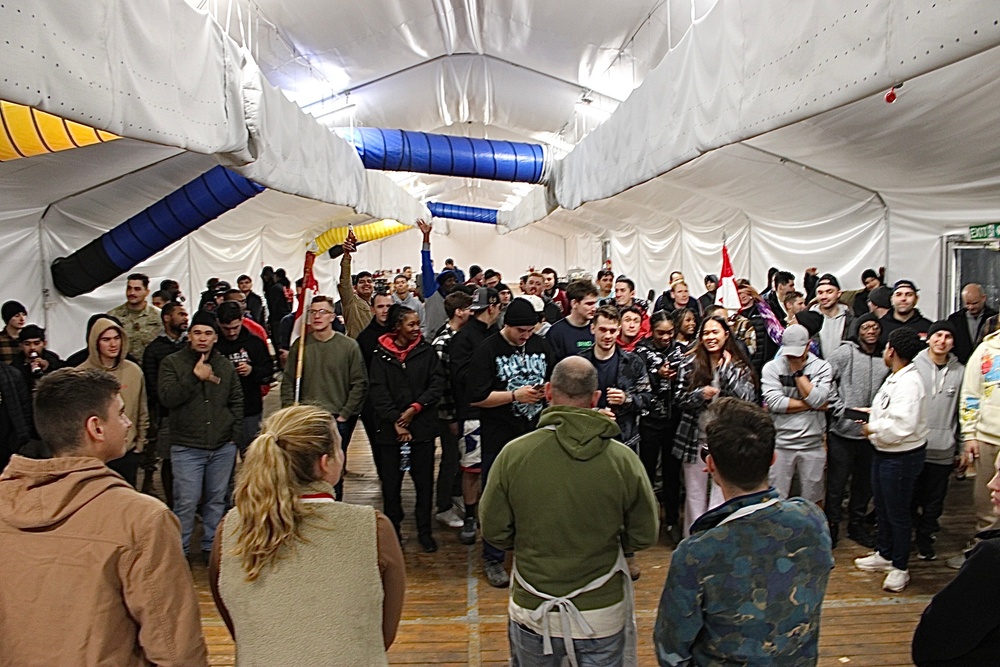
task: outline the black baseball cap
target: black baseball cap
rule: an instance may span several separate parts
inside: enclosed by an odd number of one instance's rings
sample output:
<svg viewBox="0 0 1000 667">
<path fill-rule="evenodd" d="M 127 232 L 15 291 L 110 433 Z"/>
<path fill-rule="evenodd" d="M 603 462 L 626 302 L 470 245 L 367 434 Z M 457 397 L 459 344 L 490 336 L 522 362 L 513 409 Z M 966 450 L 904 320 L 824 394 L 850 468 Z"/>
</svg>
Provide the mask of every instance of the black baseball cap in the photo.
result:
<svg viewBox="0 0 1000 667">
<path fill-rule="evenodd" d="M 477 289 L 473 295 L 473 301 L 469 308 L 474 312 L 483 311 L 490 306 L 499 303 L 499 293 L 495 288 L 482 287 Z"/>
</svg>

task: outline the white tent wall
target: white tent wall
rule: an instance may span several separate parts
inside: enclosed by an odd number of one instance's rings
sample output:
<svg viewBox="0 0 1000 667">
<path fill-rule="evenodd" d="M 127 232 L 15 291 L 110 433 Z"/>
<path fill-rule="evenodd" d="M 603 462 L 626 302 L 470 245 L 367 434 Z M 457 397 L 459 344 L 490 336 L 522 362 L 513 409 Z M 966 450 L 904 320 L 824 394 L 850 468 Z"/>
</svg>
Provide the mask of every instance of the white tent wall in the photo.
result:
<svg viewBox="0 0 1000 667">
<path fill-rule="evenodd" d="M 29 321 L 42 324 L 44 316 L 43 274 L 48 271 L 40 251 L 41 243 L 38 221 L 44 209 L 29 209 L 21 211 L 0 211 L 0 286 L 0 302 L 12 299 L 17 300 L 25 306 L 29 315 Z"/>
<path fill-rule="evenodd" d="M 583 268 L 593 272 L 600 266 L 600 243 L 577 243 L 539 226 L 527 228 L 503 235 L 498 234 L 496 227 L 488 224 L 452 221 L 447 235 L 433 234 L 431 238 L 431 252 L 435 270 L 440 272 L 446 258 L 452 258 L 467 274 L 470 264 L 478 264 L 482 269 L 492 268 L 502 274 L 504 281 L 516 291 L 518 278 L 532 266 L 539 270 L 550 266 L 564 276 L 568 268 Z M 354 270 L 375 269 L 394 271 L 410 264 L 418 275 L 421 269 L 421 234 L 417 231 L 407 231 L 377 242 L 362 245 L 355 257 Z"/>
<path fill-rule="evenodd" d="M 467 131 L 539 137 L 559 134 L 555 106 L 568 107 L 575 84 L 600 80 L 606 97 L 627 87 L 606 74 L 634 67 L 633 83 L 647 79 L 617 111 L 563 160 L 547 190 L 536 186 L 515 210 L 502 212 L 518 226 L 545 216 L 557 196 L 574 210 L 557 210 L 535 226 L 505 236 L 486 226 L 455 222 L 452 235 L 434 235 L 434 257 L 497 267 L 510 279 L 531 265 L 596 269 L 603 239 L 611 240 L 615 270 L 635 277 L 640 291 L 662 290 L 669 270 L 684 270 L 697 293 L 702 274 L 719 272 L 721 236 L 726 233 L 736 271 L 762 286 L 768 265 L 800 272 L 809 265 L 838 274 L 846 288 L 855 287 L 861 268 L 886 265 L 889 278 L 917 278 L 926 314 L 938 315 L 942 235 L 1000 219 L 999 125 L 991 112 L 1000 101 L 1000 29 L 994 6 L 974 1 L 847 0 L 828 5 L 791 1 L 659 3 L 652 8 L 622 7 L 628 26 L 620 25 L 598 1 L 577 7 L 586 24 L 569 29 L 557 5 L 520 2 L 479 16 L 475 3 L 451 4 L 453 24 L 442 32 L 439 12 L 409 14 L 400 0 L 372 0 L 369 12 L 329 12 L 320 0 L 296 6 L 294 29 L 320 41 L 330 27 L 359 39 L 322 54 L 344 63 L 346 82 L 383 80 L 370 90 L 398 96 L 385 119 L 427 118 L 435 130 L 461 119 Z M 281 265 L 297 276 L 305 243 L 320 230 L 368 219 L 343 205 L 369 211 L 392 209 L 406 223 L 422 211 L 419 175 L 409 194 L 384 175 L 365 171 L 346 145 L 312 147 L 328 134 L 261 80 L 247 54 L 213 22 L 175 0 L 151 0 L 140 13 L 116 0 L 97 0 L 83 9 L 65 2 L 39 3 L 37 13 L 16 0 L 0 13 L 0 51 L 6 66 L 0 96 L 113 131 L 173 145 L 174 149 L 130 140 L 0 164 L 0 251 L 6 288 L 38 314 L 52 257 L 68 253 L 190 179 L 187 171 L 171 172 L 175 165 L 261 160 L 242 170 L 274 187 L 343 204 L 319 204 L 269 190 L 142 265 L 154 278 L 173 271 L 193 299 L 209 275 Z M 121 303 L 123 280 L 72 302 L 50 293 L 46 318 L 59 338 L 80 320 L 79 315 Z M 362 247 L 357 264 L 390 268 L 419 263 L 419 239 L 411 232 Z M 443 200 L 477 205 L 483 192 L 509 208 L 521 193 L 508 186 L 475 188 L 461 179 L 427 180 Z M 429 71 L 457 76 L 453 86 L 428 91 L 420 83 Z M 321 287 L 331 286 L 336 263 L 320 261 Z M 881 92 L 905 79 L 896 104 L 886 105 Z M 531 105 L 513 101 L 512 89 L 533 91 Z M 344 174 L 343 188 L 331 186 L 329 174 Z M 377 23 L 378 33 L 356 30 L 367 22 Z M 190 79 L 191 62 L 199 62 L 201 76 Z M 562 80 L 550 90 L 539 83 L 545 78 Z M 380 63 L 388 52 L 402 69 Z M 182 146 L 212 155 L 181 154 Z"/>
<path fill-rule="evenodd" d="M 608 120 L 579 143 L 555 168 L 552 187 L 559 205 L 574 209 L 584 202 L 610 197 L 688 162 L 709 151 L 792 124 L 870 96 L 893 85 L 974 56 L 1000 44 L 1000 24 L 983 3 L 972 0 L 949 2 L 905 2 L 898 0 L 845 0 L 835 3 L 814 3 L 783 0 L 763 0 L 756 2 L 720 2 L 696 22 L 677 47 L 671 50 Z"/>
</svg>

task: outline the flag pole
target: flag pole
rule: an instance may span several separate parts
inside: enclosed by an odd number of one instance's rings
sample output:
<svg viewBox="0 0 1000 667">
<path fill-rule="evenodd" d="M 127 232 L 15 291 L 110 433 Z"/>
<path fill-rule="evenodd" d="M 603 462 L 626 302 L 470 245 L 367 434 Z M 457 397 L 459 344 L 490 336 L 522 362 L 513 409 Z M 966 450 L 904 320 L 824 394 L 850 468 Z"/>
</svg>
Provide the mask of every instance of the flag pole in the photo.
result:
<svg viewBox="0 0 1000 667">
<path fill-rule="evenodd" d="M 299 344 L 296 365 L 294 396 L 294 404 L 298 406 L 301 396 L 301 386 L 304 363 L 304 350 L 309 329 L 308 321 L 309 305 L 304 303 L 308 292 L 308 286 L 313 284 L 313 266 L 316 256 L 311 250 L 307 250 L 304 264 L 302 288 L 299 309 L 304 317 L 301 321 L 301 332 L 298 340 Z"/>
</svg>

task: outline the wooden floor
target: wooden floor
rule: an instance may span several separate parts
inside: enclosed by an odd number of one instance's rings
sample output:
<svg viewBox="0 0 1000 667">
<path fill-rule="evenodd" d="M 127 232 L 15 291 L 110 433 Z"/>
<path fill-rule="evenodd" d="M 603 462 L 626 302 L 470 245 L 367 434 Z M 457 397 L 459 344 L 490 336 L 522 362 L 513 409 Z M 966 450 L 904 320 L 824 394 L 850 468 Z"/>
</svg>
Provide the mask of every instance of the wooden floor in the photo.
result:
<svg viewBox="0 0 1000 667">
<path fill-rule="evenodd" d="M 481 573 L 480 544 L 470 548 L 459 543 L 456 530 L 435 524 L 435 534 L 441 550 L 434 554 L 424 554 L 417 543 L 412 519 L 408 517 L 403 528 L 408 583 L 402 623 L 389 656 L 392 665 L 500 666 L 509 663 L 506 630 L 507 591 L 491 588 Z M 835 553 L 836 561 L 823 607 L 820 665 L 881 666 L 910 665 L 910 641 L 918 619 L 931 597 L 956 574 L 943 561 L 958 552 L 972 531 L 971 481 L 952 482 L 938 543 L 938 561 L 922 562 L 914 556 L 910 566 L 912 582 L 903 594 L 885 594 L 880 587 L 883 575 L 860 572 L 853 568 L 852 559 L 866 554 L 866 550 L 844 538 Z M 651 638 L 658 602 L 672 552 L 665 537 L 657 546 L 636 555 L 643 572 L 636 586 L 640 665 L 656 665 Z M 359 425 L 349 451 L 345 501 L 382 506 L 369 448 Z M 210 597 L 205 567 L 195 567 L 194 575 L 201 602 L 203 625 L 213 665 L 234 665 L 234 647 Z M 413 505 L 413 488 L 407 479 L 404 488 L 404 507 L 409 515 Z"/>
</svg>

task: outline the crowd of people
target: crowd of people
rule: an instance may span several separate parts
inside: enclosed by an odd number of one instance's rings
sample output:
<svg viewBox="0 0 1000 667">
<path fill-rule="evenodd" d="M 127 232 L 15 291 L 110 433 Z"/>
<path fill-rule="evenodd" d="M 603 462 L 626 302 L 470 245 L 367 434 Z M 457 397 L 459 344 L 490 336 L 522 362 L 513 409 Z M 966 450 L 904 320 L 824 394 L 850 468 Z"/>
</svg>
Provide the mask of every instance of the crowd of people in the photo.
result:
<svg viewBox="0 0 1000 667">
<path fill-rule="evenodd" d="M 231 284 L 213 277 L 190 314 L 176 280 L 164 279 L 155 293 L 143 273 L 128 275 L 125 304 L 89 318 L 81 350 L 62 360 L 16 300 L 2 304 L 0 340 L 0 543 L 22 555 L 0 589 L 1 619 L 19 615 L 18 642 L 9 642 L 10 620 L 0 622 L 0 634 L 21 665 L 47 650 L 55 663 L 204 665 L 206 658 L 187 560 L 209 565 L 212 593 L 243 661 L 276 665 L 292 653 L 304 664 L 383 664 L 397 628 L 405 589 L 402 522 L 410 510 L 421 550 L 437 552 L 436 530 L 454 530 L 462 544 L 481 543 L 484 578 L 494 587 L 511 587 L 509 639 L 514 665 L 565 657 L 575 664 L 627 664 L 635 649 L 632 582 L 642 576 L 633 554 L 656 543 L 662 527 L 675 547 L 654 633 L 658 660 L 664 665 L 816 659 L 820 607 L 843 527 L 847 538 L 874 551 L 854 562 L 859 570 L 884 573 L 883 588 L 896 593 L 908 586 L 911 543 L 921 559 L 933 560 L 948 483 L 955 473 L 975 478 L 977 533 L 947 564 L 987 566 L 996 523 L 991 492 L 1000 447 L 998 318 L 979 284 L 964 285 L 961 310 L 933 323 L 918 311 L 919 289 L 910 279 L 886 283 L 883 270 L 866 269 L 856 290 L 843 290 L 839 277 L 806 269 L 799 291 L 794 273 L 772 269 L 763 290 L 738 279 L 739 309 L 716 306 L 719 277 L 706 275 L 700 297 L 681 272 L 671 273 L 667 290 L 639 298 L 634 281 L 607 268 L 566 282 L 552 268 L 527 272 L 512 290 L 498 271 L 473 265 L 464 273 L 449 259 L 435 272 L 428 223 L 416 222 L 422 234 L 420 276 L 407 267 L 391 278 L 355 267 L 356 240 L 342 243 L 337 295 L 304 296 L 301 278 L 294 287 L 283 269 L 264 268 L 262 296 L 246 273 Z M 58 556 L 83 535 L 104 538 L 81 565 L 120 593 L 117 603 L 100 587 L 72 604 L 61 618 L 77 624 L 55 642 L 48 619 L 17 607 L 19 585 L 55 605 L 76 572 Z M 346 454 L 359 421 L 367 437 L 382 492 L 382 511 L 343 504 Z M 264 399 L 279 376 L 281 409 L 264 419 Z M 925 637 L 943 617 L 941 601 L 923 619 Z M 402 507 L 403 476 L 413 480 L 415 507 Z M 309 326 L 306 334 L 294 337 L 296 304 Z M 150 498 L 158 471 L 167 508 Z M 332 624 L 308 613 L 320 605 L 332 613 Z M 320 621 L 340 639 L 331 643 L 315 626 Z M 981 640 L 1000 642 L 1000 623 Z"/>
</svg>

